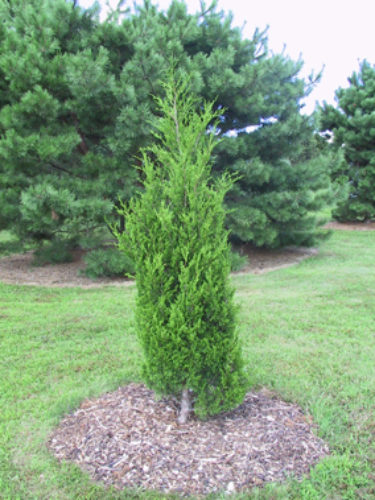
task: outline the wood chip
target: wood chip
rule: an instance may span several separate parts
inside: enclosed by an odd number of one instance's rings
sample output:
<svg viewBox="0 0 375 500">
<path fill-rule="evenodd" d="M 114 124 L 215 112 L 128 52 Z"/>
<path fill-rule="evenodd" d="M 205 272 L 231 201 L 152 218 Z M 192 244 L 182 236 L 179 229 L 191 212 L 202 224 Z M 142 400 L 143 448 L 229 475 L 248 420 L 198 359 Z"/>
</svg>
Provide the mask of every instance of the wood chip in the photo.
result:
<svg viewBox="0 0 375 500">
<path fill-rule="evenodd" d="M 289 475 L 299 478 L 308 473 L 311 467 L 329 453 L 328 446 L 314 434 L 311 418 L 304 415 L 301 409 L 296 405 L 281 401 L 267 391 L 249 392 L 241 405 L 234 410 L 204 421 L 193 418 L 180 427 L 175 420 L 179 408 L 174 400 L 156 400 L 152 391 L 140 384 L 131 384 L 95 399 L 84 401 L 78 410 L 64 418 L 59 426 L 49 438 L 48 447 L 58 459 L 72 461 L 88 472 L 94 480 L 121 489 L 125 487 L 157 490 L 167 493 L 175 493 L 181 496 L 200 495 L 221 491 L 229 493 L 241 491 L 273 481 L 282 481 Z"/>
</svg>

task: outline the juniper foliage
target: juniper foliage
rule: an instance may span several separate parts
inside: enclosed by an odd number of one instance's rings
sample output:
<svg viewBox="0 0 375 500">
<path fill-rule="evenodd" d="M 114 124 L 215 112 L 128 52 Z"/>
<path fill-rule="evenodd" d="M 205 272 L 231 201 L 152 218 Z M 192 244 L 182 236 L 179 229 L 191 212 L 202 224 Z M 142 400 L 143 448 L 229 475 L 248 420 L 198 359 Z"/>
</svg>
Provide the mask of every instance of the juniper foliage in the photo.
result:
<svg viewBox="0 0 375 500">
<path fill-rule="evenodd" d="M 236 310 L 233 300 L 233 290 L 228 281 L 230 266 L 227 232 L 224 228 L 225 212 L 222 201 L 232 182 L 226 175 L 213 181 L 210 175 L 212 151 L 217 142 L 214 129 L 207 133 L 207 127 L 220 115 L 207 103 L 197 112 L 197 100 L 188 93 L 186 80 L 176 83 L 172 76 L 165 86 L 165 98 L 157 98 L 156 102 L 161 116 L 154 134 L 156 142 L 143 152 L 144 191 L 120 212 L 126 219 L 126 232 L 118 233 L 119 247 L 133 259 L 136 265 L 137 299 L 136 313 L 137 331 L 145 354 L 144 375 L 150 387 L 160 394 L 180 396 L 189 394 L 195 413 L 202 418 L 233 407 L 242 401 L 244 394 L 244 381 L 240 347 L 236 331 Z"/>
</svg>

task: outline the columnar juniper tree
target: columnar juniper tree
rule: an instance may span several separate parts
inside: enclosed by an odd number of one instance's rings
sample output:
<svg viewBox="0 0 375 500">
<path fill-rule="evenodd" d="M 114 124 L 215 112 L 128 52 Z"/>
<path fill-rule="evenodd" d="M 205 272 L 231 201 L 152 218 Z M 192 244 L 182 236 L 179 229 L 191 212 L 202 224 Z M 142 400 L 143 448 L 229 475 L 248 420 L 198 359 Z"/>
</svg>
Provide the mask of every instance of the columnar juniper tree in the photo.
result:
<svg viewBox="0 0 375 500">
<path fill-rule="evenodd" d="M 223 199 L 232 182 L 227 176 L 214 181 L 210 176 L 212 151 L 217 141 L 214 126 L 208 134 L 207 127 L 213 123 L 220 113 L 213 111 L 213 104 L 206 104 L 198 113 L 196 100 L 188 94 L 186 80 L 176 83 L 172 76 L 165 88 L 165 99 L 156 98 L 161 117 L 156 127 L 155 144 L 143 152 L 144 189 L 139 197 L 132 200 L 122 212 L 126 219 L 126 231 L 118 235 L 120 248 L 131 255 L 136 264 L 137 295 L 136 318 L 138 334 L 145 353 L 144 374 L 147 384 L 158 393 L 181 398 L 181 409 L 178 419 L 179 423 L 185 423 L 191 410 L 202 418 L 233 407 L 242 401 L 245 388 L 240 349 L 236 332 L 235 309 L 233 302 L 233 291 L 228 281 L 229 268 L 227 234 L 224 228 L 225 211 L 223 207 Z"/>
</svg>

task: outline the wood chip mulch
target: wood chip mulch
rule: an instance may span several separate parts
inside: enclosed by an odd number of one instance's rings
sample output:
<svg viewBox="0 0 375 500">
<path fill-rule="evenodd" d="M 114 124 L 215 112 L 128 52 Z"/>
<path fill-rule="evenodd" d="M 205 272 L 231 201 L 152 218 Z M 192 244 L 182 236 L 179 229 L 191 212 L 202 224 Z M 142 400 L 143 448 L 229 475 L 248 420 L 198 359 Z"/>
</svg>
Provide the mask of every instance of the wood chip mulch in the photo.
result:
<svg viewBox="0 0 375 500">
<path fill-rule="evenodd" d="M 135 283 L 131 280 L 120 278 L 102 278 L 94 280 L 82 275 L 85 265 L 82 250 L 74 253 L 72 262 L 60 264 L 50 264 L 43 266 L 32 266 L 33 256 L 32 251 L 0 258 L 0 282 L 11 284 L 56 287 L 69 287 L 92 288 L 107 286 L 128 286 Z M 275 250 L 254 248 L 250 245 L 243 245 L 236 250 L 248 257 L 248 263 L 245 268 L 234 274 L 260 274 L 290 266 L 318 253 L 316 248 L 286 248 Z M 367 231 L 375 230 L 375 222 L 361 223 L 347 223 L 331 222 L 323 226 L 328 229 Z"/>
<path fill-rule="evenodd" d="M 375 229 L 375 222 L 368 221 L 366 222 L 341 222 L 334 221 L 327 223 L 324 227 L 328 229 L 340 230 L 359 231 L 374 231 Z"/>
<path fill-rule="evenodd" d="M 85 400 L 75 412 L 65 417 L 50 437 L 48 447 L 58 459 L 72 461 L 90 474 L 93 479 L 120 489 L 125 487 L 158 490 L 164 493 L 176 493 L 182 496 L 200 496 L 219 491 L 230 493 L 241 491 L 272 481 L 282 481 L 289 475 L 299 478 L 308 473 L 311 467 L 329 453 L 328 446 L 314 434 L 315 428 L 310 417 L 305 415 L 297 405 L 284 402 L 265 389 L 258 392 L 249 392 L 241 405 L 234 410 L 202 422 L 194 418 L 184 425 L 178 426 L 176 422 L 177 403 L 171 400 L 155 400 L 152 392 L 142 385 L 133 383 L 95 399 Z"/>
<path fill-rule="evenodd" d="M 82 275 L 85 265 L 81 253 L 76 254 L 73 262 L 57 264 L 49 264 L 42 266 L 32 266 L 33 255 L 31 251 L 23 254 L 17 254 L 0 258 L 0 282 L 11 284 L 56 287 L 66 287 L 95 288 L 105 286 L 126 286 L 133 285 L 134 281 L 123 278 L 101 278 L 94 280 Z M 293 249 L 269 250 L 253 249 L 249 246 L 245 246 L 241 252 L 249 258 L 248 265 L 242 270 L 242 274 L 247 273 L 260 274 L 292 265 L 317 253 L 315 249 L 293 248 Z"/>
<path fill-rule="evenodd" d="M 73 262 L 54 264 L 48 264 L 41 266 L 36 266 L 32 264 L 33 260 L 33 252 L 26 252 L 22 254 L 16 254 L 0 258 L 0 282 L 8 284 L 56 287 L 68 287 L 95 288 L 109 285 L 112 286 L 126 286 L 134 284 L 134 281 L 123 278 L 102 278 L 95 280 L 91 279 L 81 274 L 85 267 L 85 261 L 82 259 L 83 253 L 78 251 L 73 256 Z"/>
</svg>

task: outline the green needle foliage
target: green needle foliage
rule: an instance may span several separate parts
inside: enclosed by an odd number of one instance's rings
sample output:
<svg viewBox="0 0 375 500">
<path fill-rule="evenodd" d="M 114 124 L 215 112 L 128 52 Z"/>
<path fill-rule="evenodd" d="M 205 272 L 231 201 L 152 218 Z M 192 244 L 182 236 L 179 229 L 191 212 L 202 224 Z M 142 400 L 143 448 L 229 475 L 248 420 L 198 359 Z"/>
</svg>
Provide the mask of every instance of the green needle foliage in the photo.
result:
<svg viewBox="0 0 375 500">
<path fill-rule="evenodd" d="M 339 204 L 334 214 L 337 219 L 357 221 L 375 220 L 375 146 L 374 142 L 375 134 L 375 66 L 371 66 L 367 61 L 363 61 L 360 66 L 360 71 L 353 74 L 348 80 L 350 84 L 348 88 L 339 88 L 336 92 L 337 108 L 326 104 L 321 111 L 321 131 L 329 131 L 328 137 L 333 137 L 332 148 L 344 153 L 345 161 L 340 162 L 332 172 L 332 180 L 348 186 L 349 196 Z"/>
<path fill-rule="evenodd" d="M 121 211 L 127 221 L 125 233 L 118 234 L 120 248 L 131 256 L 135 262 L 138 294 L 136 312 L 137 331 L 145 353 L 144 375 L 148 385 L 159 394 L 188 397 L 188 407 L 193 402 L 195 413 L 202 418 L 233 407 L 242 401 L 245 389 L 240 348 L 237 338 L 233 290 L 228 281 L 230 268 L 227 232 L 224 228 L 225 212 L 222 200 L 233 182 L 227 175 L 215 181 L 210 177 L 212 150 L 217 142 L 214 126 L 208 134 L 206 128 L 218 118 L 219 112 L 213 110 L 213 104 L 206 104 L 197 112 L 198 101 L 187 92 L 187 79 L 177 82 L 172 75 L 165 86 L 165 99 L 155 98 L 161 117 L 156 127 L 156 143 L 143 152 L 144 192 Z"/>
<path fill-rule="evenodd" d="M 230 210 L 225 222 L 234 243 L 251 243 L 258 246 L 312 245 L 320 238 L 321 213 L 337 199 L 330 180 L 331 169 L 336 168 L 335 155 L 325 155 L 315 144 L 313 119 L 300 113 L 304 99 L 315 85 L 315 77 L 306 82 L 300 75 L 303 61 L 293 61 L 283 54 L 271 54 L 267 47 L 267 33 L 257 29 L 249 40 L 232 23 L 232 16 L 221 11 L 215 2 L 190 15 L 185 1 L 173 0 L 166 12 L 146 0 L 125 13 L 114 12 L 104 22 L 99 19 L 98 6 L 85 10 L 74 0 L 0 0 L 0 183 L 0 228 L 15 232 L 26 245 L 40 246 L 44 255 L 53 255 L 60 245 L 70 248 L 80 245 L 93 250 L 109 238 L 107 223 L 125 225 L 125 220 L 118 220 L 118 199 L 127 201 L 135 194 L 139 181 L 136 169 L 132 168 L 133 158 L 140 155 L 140 149 L 152 143 L 151 124 L 159 117 L 152 95 L 164 98 L 164 91 L 160 83 L 172 57 L 176 62 L 176 71 L 191 75 L 191 91 L 199 101 L 215 101 L 215 109 L 224 109 L 217 132 L 222 141 L 215 151 L 214 175 L 232 174 L 241 178 L 226 195 L 225 203 Z"/>
</svg>

